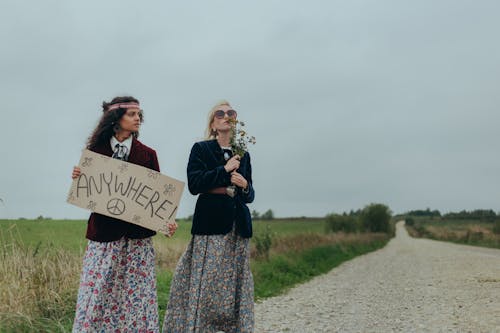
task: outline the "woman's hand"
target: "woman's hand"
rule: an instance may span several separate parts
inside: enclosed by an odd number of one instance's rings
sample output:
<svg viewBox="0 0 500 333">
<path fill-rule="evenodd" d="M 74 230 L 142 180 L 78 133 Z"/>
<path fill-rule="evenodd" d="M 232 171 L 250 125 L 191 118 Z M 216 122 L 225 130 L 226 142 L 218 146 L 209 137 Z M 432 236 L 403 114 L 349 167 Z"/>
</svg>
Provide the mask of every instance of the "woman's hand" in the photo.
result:
<svg viewBox="0 0 500 333">
<path fill-rule="evenodd" d="M 226 171 L 226 172 L 230 173 L 238 169 L 240 165 L 240 157 L 239 155 L 235 155 L 235 156 L 228 160 L 224 167 L 224 168 Z"/>
<path fill-rule="evenodd" d="M 172 223 L 168 223 L 169 237 L 173 236 L 176 231 L 178 227 L 178 225 L 175 221 Z"/>
<path fill-rule="evenodd" d="M 231 173 L 231 183 L 243 189 L 246 189 L 248 185 L 248 181 L 240 174 L 237 172 L 235 171 Z"/>
<path fill-rule="evenodd" d="M 81 173 L 81 171 L 79 167 L 78 166 L 74 166 L 72 174 L 72 179 L 75 179 L 79 177 Z"/>
</svg>

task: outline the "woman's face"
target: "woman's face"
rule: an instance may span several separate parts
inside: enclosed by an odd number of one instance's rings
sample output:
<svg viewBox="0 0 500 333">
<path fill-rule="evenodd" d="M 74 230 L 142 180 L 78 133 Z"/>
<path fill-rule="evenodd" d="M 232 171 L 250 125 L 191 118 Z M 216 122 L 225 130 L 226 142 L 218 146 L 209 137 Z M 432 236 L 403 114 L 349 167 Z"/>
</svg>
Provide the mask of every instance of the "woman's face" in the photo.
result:
<svg viewBox="0 0 500 333">
<path fill-rule="evenodd" d="M 119 123 L 120 126 L 123 131 L 134 132 L 138 132 L 141 124 L 141 118 L 140 116 L 142 112 L 140 109 L 136 108 L 129 108 L 123 115 L 120 120 Z"/>
<path fill-rule="evenodd" d="M 215 112 L 211 127 L 218 132 L 230 131 L 231 125 L 230 119 L 236 119 L 237 113 L 228 105 L 220 105 Z"/>
</svg>

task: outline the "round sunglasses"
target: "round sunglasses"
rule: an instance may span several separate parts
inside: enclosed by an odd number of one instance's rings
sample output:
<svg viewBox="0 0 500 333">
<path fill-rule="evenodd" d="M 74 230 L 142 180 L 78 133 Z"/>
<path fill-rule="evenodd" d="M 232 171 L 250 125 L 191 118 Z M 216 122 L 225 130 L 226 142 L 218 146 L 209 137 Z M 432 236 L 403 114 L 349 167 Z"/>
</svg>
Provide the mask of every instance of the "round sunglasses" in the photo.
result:
<svg viewBox="0 0 500 333">
<path fill-rule="evenodd" d="M 234 110 L 229 110 L 225 111 L 221 110 L 218 110 L 214 112 L 214 117 L 218 119 L 223 119 L 227 114 L 228 118 L 236 118 L 237 116 L 237 112 Z"/>
</svg>

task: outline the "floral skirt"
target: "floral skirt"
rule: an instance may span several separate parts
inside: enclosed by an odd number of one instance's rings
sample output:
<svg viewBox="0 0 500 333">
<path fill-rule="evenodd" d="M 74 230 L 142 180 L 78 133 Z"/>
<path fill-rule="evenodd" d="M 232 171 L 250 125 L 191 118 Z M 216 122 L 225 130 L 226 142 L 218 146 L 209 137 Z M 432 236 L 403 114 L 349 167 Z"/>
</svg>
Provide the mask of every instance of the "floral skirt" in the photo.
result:
<svg viewBox="0 0 500 333">
<path fill-rule="evenodd" d="M 249 264 L 250 257 L 249 240 L 238 236 L 233 227 L 233 231 L 225 235 L 194 235 L 185 252 L 178 263 L 174 277 L 171 284 L 170 297 L 163 326 L 163 333 L 198 332 L 206 333 L 222 331 L 226 333 L 237 332 L 253 332 L 254 319 L 253 314 L 254 300 L 253 296 L 254 290 L 253 279 Z"/>
<path fill-rule="evenodd" d="M 123 238 L 117 241 L 107 242 L 89 241 L 84 258 L 80 285 L 78 294 L 73 332 L 146 332 L 159 332 L 154 253 L 151 238 L 141 239 L 129 239 Z"/>
</svg>

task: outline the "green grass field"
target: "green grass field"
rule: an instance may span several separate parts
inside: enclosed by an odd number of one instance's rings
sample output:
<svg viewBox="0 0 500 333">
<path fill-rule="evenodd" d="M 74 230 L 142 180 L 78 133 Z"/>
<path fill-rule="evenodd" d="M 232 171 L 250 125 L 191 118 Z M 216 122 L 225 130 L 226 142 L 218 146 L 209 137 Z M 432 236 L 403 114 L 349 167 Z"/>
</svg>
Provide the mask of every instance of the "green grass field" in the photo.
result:
<svg viewBox="0 0 500 333">
<path fill-rule="evenodd" d="M 0 220 L 0 255 L 4 259 L 0 263 L 0 332 L 67 332 L 71 330 L 82 259 L 87 240 L 85 239 L 86 221 L 58 220 Z M 289 220 L 254 221 L 254 237 L 251 242 L 252 254 L 251 266 L 255 283 L 255 295 L 257 299 L 279 294 L 297 283 L 303 282 L 316 275 L 326 272 L 339 264 L 356 256 L 383 247 L 391 237 L 385 234 L 325 234 L 325 221 L 318 219 L 293 219 Z M 157 282 L 160 320 L 162 321 L 168 299 L 170 284 L 176 263 L 191 238 L 190 232 L 191 222 L 180 220 L 178 230 L 172 239 L 159 234 L 154 237 L 157 265 Z M 267 257 L 260 255 L 255 244 L 269 236 L 271 241 Z"/>
<path fill-rule="evenodd" d="M 83 253 L 87 242 L 85 238 L 86 225 L 86 221 L 70 220 L 0 220 L 0 240 L 5 244 L 14 240 L 18 242 L 22 247 L 31 248 L 37 247 L 46 248 L 60 248 L 68 250 L 74 253 Z"/>
<path fill-rule="evenodd" d="M 73 253 L 83 254 L 87 243 L 85 236 L 87 221 L 81 220 L 0 220 L 0 240 L 5 244 L 14 240 L 18 242 L 24 247 L 39 247 L 40 250 L 53 248 L 69 250 Z M 293 220 L 254 221 L 254 233 L 258 234 L 269 230 L 280 237 L 304 233 L 323 233 L 324 229 L 324 220 L 293 219 Z M 184 245 L 188 242 L 191 236 L 190 232 L 191 226 L 191 222 L 184 220 L 178 220 L 179 226 L 174 236 L 170 238 L 160 235 L 154 236 L 155 243 L 161 244 Z"/>
</svg>

